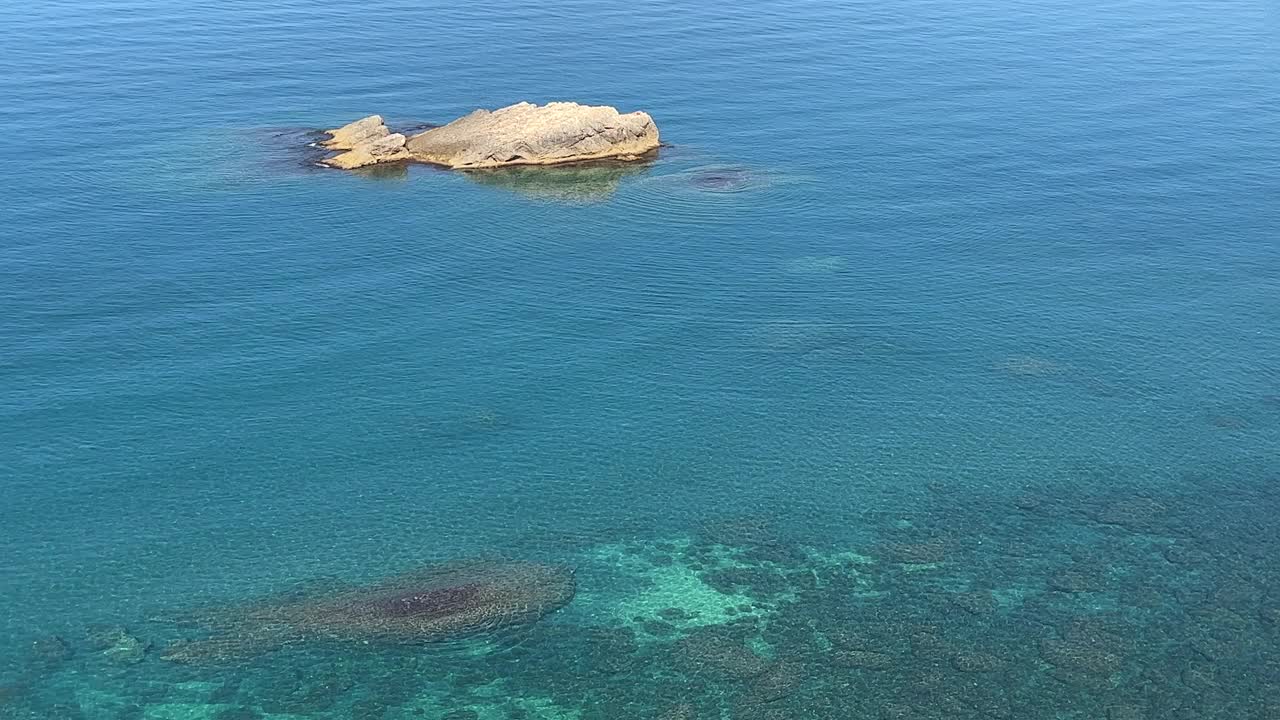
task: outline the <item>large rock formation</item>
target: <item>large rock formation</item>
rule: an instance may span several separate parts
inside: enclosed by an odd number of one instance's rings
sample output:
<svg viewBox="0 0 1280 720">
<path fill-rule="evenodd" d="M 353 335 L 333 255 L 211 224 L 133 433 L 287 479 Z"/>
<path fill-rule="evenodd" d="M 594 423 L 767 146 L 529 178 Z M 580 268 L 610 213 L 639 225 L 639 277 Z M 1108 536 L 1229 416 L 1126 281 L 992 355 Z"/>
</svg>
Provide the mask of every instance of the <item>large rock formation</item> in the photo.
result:
<svg viewBox="0 0 1280 720">
<path fill-rule="evenodd" d="M 348 151 L 322 162 L 333 167 L 349 169 L 377 163 L 412 160 L 458 169 L 475 169 L 522 165 L 547 165 L 604 159 L 635 160 L 659 147 L 659 133 L 651 117 L 642 111 L 622 115 L 614 107 L 581 105 L 570 102 L 555 102 L 540 106 L 524 102 L 493 111 L 478 110 L 449 124 L 424 131 L 407 139 L 403 135 L 391 133 L 379 116 L 371 116 L 329 132 L 331 139 L 319 144 L 324 148 Z"/>
<path fill-rule="evenodd" d="M 495 167 L 514 164 L 543 165 L 606 158 L 636 158 L 659 147 L 658 131 L 651 117 L 643 111 L 622 115 L 614 107 L 581 105 L 569 102 L 556 102 L 541 106 L 523 102 L 494 111 L 478 110 L 445 126 L 431 129 L 410 138 L 406 146 L 415 159 L 457 169 Z"/>
<path fill-rule="evenodd" d="M 207 637 L 177 642 L 162 653 L 164 658 L 177 662 L 213 661 L 247 657 L 312 639 L 368 644 L 372 642 L 436 642 L 531 623 L 568 603 L 576 592 L 573 571 L 563 567 L 519 562 L 465 562 L 429 567 L 375 584 L 301 597 L 293 595 L 202 613 L 195 620 L 207 630 Z"/>
</svg>

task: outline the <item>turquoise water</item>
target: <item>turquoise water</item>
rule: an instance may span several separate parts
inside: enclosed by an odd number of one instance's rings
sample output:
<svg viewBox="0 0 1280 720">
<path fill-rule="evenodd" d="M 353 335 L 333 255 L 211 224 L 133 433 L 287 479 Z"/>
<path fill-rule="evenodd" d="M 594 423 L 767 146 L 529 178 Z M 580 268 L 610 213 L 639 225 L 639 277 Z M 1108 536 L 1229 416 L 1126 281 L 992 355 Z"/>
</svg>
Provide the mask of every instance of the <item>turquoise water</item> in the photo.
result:
<svg viewBox="0 0 1280 720">
<path fill-rule="evenodd" d="M 602 3 L 597 0 L 362 4 L 54 0 L 0 7 L 3 233 L 0 237 L 0 718 L 513 720 L 873 718 L 1271 718 L 1280 714 L 1280 192 L 1280 17 L 1259 2 L 898 0 Z M 650 111 L 669 145 L 650 165 L 534 174 L 458 175 L 418 166 L 359 176 L 311 168 L 310 133 L 377 112 L 398 128 L 445 121 L 476 108 L 561 98 Z M 479 556 L 572 569 L 577 596 L 542 619 L 433 643 L 268 636 L 260 610 L 326 601 L 400 573 Z M 165 653 L 225 633 L 250 640 L 235 656 L 176 664 Z"/>
</svg>

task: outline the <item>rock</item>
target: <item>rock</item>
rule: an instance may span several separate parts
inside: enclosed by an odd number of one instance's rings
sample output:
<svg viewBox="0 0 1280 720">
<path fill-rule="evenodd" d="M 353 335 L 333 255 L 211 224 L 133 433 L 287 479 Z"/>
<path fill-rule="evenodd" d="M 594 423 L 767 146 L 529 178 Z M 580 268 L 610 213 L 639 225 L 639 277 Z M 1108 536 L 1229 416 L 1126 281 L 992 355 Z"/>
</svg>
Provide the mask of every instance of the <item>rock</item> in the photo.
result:
<svg viewBox="0 0 1280 720">
<path fill-rule="evenodd" d="M 1198 692 L 1204 692 L 1215 687 L 1217 683 L 1213 669 L 1208 664 L 1195 664 L 1184 669 L 1181 675 L 1182 683 L 1191 690 Z"/>
<path fill-rule="evenodd" d="M 90 629 L 87 635 L 90 645 L 108 659 L 114 662 L 122 664 L 132 664 L 142 661 L 146 653 L 150 648 L 150 644 L 130 634 L 125 628 L 116 626 L 104 626 Z"/>
<path fill-rule="evenodd" d="M 1040 646 L 1041 657 L 1048 663 L 1071 673 L 1089 676 L 1107 676 L 1120 670 L 1124 662 L 1124 657 L 1110 648 L 1097 646 L 1087 643 L 1058 640 L 1042 640 Z"/>
<path fill-rule="evenodd" d="M 872 670 L 880 670 L 887 669 L 893 666 L 895 662 L 894 656 L 883 652 L 864 650 L 840 650 L 831 653 L 829 657 L 831 664 L 842 667 Z"/>
<path fill-rule="evenodd" d="M 751 678 L 744 693 L 740 699 L 743 704 L 757 704 L 770 703 L 787 697 L 795 691 L 805 678 L 805 668 L 797 663 L 786 661 L 778 661 L 768 667 L 765 672 Z"/>
<path fill-rule="evenodd" d="M 1067 569 L 1059 572 L 1050 578 L 1049 585 L 1052 589 L 1071 594 L 1098 591 L 1104 589 L 1104 582 L 1095 575 L 1087 571 L 1075 569 Z"/>
<path fill-rule="evenodd" d="M 1146 714 L 1140 706 L 1129 704 L 1123 704 L 1121 705 L 1112 705 L 1107 708 L 1107 720 L 1145 720 Z"/>
<path fill-rule="evenodd" d="M 990 591 L 974 591 L 952 594 L 948 598 L 952 604 L 968 613 L 975 615 L 981 615 L 993 612 L 999 607 L 999 603 Z"/>
<path fill-rule="evenodd" d="M 405 148 L 406 139 L 403 134 L 396 133 L 386 135 L 370 141 L 358 144 L 353 148 L 336 156 L 322 160 L 322 164 L 337 168 L 350 170 L 380 163 L 401 161 L 411 159 Z"/>
<path fill-rule="evenodd" d="M 922 542 L 893 542 L 883 544 L 877 547 L 875 554 L 885 561 L 898 564 L 925 565 L 943 562 L 947 559 L 948 545 L 942 540 L 930 540 Z"/>
<path fill-rule="evenodd" d="M 677 628 L 669 623 L 658 620 L 651 620 L 643 623 L 642 628 L 645 632 L 656 637 L 667 636 L 674 634 Z"/>
<path fill-rule="evenodd" d="M 390 135 L 390 131 L 384 123 L 382 117 L 378 115 L 371 115 L 336 129 L 326 131 L 332 138 L 318 144 L 322 147 L 333 150 L 352 150 L 361 145 L 375 141 Z"/>
<path fill-rule="evenodd" d="M 768 661 L 756 654 L 739 638 L 732 637 L 713 627 L 694 632 L 678 641 L 673 648 L 674 658 L 690 671 L 700 674 L 705 673 L 727 678 L 740 679 L 762 674 L 770 667 Z"/>
<path fill-rule="evenodd" d="M 1183 545 L 1173 544 L 1166 547 L 1163 552 L 1164 559 L 1171 564 L 1188 565 L 1194 566 L 1211 562 L 1209 555 L 1201 550 Z"/>
<path fill-rule="evenodd" d="M 360 647 L 375 642 L 433 642 L 490 632 L 499 628 L 528 625 L 565 605 L 574 597 L 576 585 L 572 569 L 531 563 L 488 561 L 458 561 L 427 566 L 380 582 L 305 597 L 291 596 L 250 602 L 212 612 L 206 637 L 174 642 L 160 654 L 166 660 L 185 663 L 230 661 L 248 658 L 305 641 L 347 642 Z"/>
<path fill-rule="evenodd" d="M 915 653 L 923 657 L 939 657 L 951 652 L 951 645 L 946 639 L 936 632 L 928 631 L 921 631 L 913 634 L 911 638 L 911 645 Z"/>
<path fill-rule="evenodd" d="M 409 155 L 405 149 L 406 137 L 402 134 L 390 132 L 380 116 L 372 115 L 339 128 L 327 131 L 331 138 L 318 144 L 325 149 L 348 151 L 321 161 L 322 164 L 341 169 L 354 169 L 371 165 L 408 159 Z"/>
<path fill-rule="evenodd" d="M 29 648 L 29 658 L 33 664 L 47 668 L 55 668 L 70 659 L 74 653 L 69 644 L 59 636 L 49 635 L 33 640 Z"/>
<path fill-rule="evenodd" d="M 220 710 L 213 716 L 215 720 L 259 720 L 264 716 L 256 710 L 247 706 L 231 706 Z"/>
<path fill-rule="evenodd" d="M 510 165 L 544 165 L 606 158 L 635 159 L 659 147 L 658 130 L 651 117 L 643 112 L 620 114 L 614 107 L 581 105 L 571 102 L 555 102 L 540 106 L 523 102 L 493 111 L 479 110 L 441 127 L 433 128 L 409 138 L 406 147 L 414 159 L 455 169 L 500 167 Z"/>
<path fill-rule="evenodd" d="M 697 715 L 695 708 L 690 703 L 679 703 L 666 708 L 659 715 L 657 720 L 694 720 Z"/>
<path fill-rule="evenodd" d="M 1111 502 L 1099 509 L 1095 515 L 1095 519 L 1101 524 L 1118 526 L 1132 530 L 1140 530 L 1154 526 L 1167 509 L 1164 505 L 1154 499 L 1140 496 L 1135 496 Z"/>
<path fill-rule="evenodd" d="M 960 672 L 993 672 L 1003 667 L 1004 663 L 1000 658 L 990 653 L 971 651 L 966 651 L 953 654 L 951 661 L 953 667 Z"/>
</svg>

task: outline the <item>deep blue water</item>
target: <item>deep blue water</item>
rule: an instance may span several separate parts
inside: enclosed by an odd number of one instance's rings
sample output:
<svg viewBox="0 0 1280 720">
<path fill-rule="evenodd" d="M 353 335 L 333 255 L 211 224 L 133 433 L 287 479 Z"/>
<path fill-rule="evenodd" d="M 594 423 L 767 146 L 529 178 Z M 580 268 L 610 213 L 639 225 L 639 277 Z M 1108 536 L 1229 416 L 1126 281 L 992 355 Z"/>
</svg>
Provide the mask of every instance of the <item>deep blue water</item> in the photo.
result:
<svg viewBox="0 0 1280 720">
<path fill-rule="evenodd" d="M 564 0 L 459 3 L 49 0 L 0 6 L 0 194 L 0 718 L 511 718 L 1272 718 L 1280 707 L 1280 16 L 1260 1 L 898 0 L 697 2 Z M 234 660 L 181 666 L 160 657 L 170 642 L 212 632 L 164 620 L 208 604 L 233 609 L 321 577 L 360 584 L 427 564 L 480 555 L 574 567 L 578 597 L 535 625 L 438 644 L 264 646 Z M 311 132 L 379 112 L 395 127 L 444 122 L 475 108 L 566 99 L 650 111 L 669 146 L 645 166 L 473 177 L 416 166 L 368 176 L 312 168 Z M 100 641 L 103 625 L 123 628 L 132 645 Z"/>
</svg>

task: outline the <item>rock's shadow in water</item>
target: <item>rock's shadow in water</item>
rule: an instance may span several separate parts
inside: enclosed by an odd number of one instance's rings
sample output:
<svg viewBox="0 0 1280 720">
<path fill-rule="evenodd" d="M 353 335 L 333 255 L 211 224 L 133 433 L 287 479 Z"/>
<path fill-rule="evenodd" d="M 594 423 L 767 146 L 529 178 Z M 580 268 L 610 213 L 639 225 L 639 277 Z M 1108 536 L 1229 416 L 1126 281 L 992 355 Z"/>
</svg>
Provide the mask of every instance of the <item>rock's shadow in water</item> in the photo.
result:
<svg viewBox="0 0 1280 720">
<path fill-rule="evenodd" d="M 656 152 L 643 159 L 635 161 L 604 160 L 560 165 L 527 166 L 461 171 L 465 177 L 478 184 L 509 191 L 533 200 L 565 204 L 589 204 L 603 202 L 612 197 L 624 179 L 646 173 L 657 158 Z"/>
<path fill-rule="evenodd" d="M 400 182 L 409 179 L 409 162 L 395 162 L 372 165 L 347 171 L 352 174 L 369 180 L 387 182 Z"/>
</svg>

